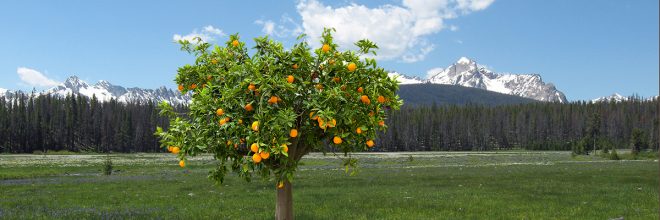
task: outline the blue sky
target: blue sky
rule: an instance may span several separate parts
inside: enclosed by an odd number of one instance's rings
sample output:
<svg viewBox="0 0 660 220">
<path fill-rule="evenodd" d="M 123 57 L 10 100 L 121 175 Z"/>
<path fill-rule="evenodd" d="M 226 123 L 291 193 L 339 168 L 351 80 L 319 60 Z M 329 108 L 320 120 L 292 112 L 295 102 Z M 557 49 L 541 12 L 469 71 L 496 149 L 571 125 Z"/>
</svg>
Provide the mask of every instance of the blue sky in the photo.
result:
<svg viewBox="0 0 660 220">
<path fill-rule="evenodd" d="M 571 100 L 590 99 L 618 92 L 624 95 L 638 94 L 645 97 L 658 95 L 659 56 L 658 0 L 619 1 L 601 0 L 584 1 L 510 0 L 460 0 L 420 2 L 416 0 L 394 1 L 270 1 L 239 2 L 201 1 L 195 4 L 158 1 L 3 1 L 0 5 L 0 88 L 29 90 L 33 88 L 44 89 L 74 74 L 91 83 L 102 80 L 129 87 L 155 88 L 163 85 L 174 88 L 173 80 L 177 67 L 190 62 L 192 57 L 179 50 L 179 46 L 172 41 L 176 36 L 203 35 L 209 42 L 224 43 L 228 34 L 237 33 L 252 46 L 251 38 L 268 34 L 290 46 L 298 33 L 308 33 L 310 37 L 320 34 L 317 30 L 331 23 L 338 26 L 336 35 L 349 49 L 350 41 L 366 36 L 380 44 L 379 65 L 409 75 L 425 77 L 427 70 L 450 65 L 462 56 L 467 56 L 497 72 L 514 73 L 539 73 L 546 82 L 552 82 Z"/>
</svg>

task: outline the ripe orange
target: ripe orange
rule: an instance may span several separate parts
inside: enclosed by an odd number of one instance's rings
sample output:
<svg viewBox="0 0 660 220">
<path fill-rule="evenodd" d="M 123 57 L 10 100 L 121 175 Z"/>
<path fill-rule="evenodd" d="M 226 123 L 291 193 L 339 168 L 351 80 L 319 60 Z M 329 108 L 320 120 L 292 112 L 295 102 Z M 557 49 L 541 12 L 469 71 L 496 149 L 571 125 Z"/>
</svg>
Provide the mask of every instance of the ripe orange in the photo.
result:
<svg viewBox="0 0 660 220">
<path fill-rule="evenodd" d="M 382 96 L 378 96 L 377 101 L 380 103 L 384 103 L 386 101 L 384 97 L 381 95 Z"/>
<path fill-rule="evenodd" d="M 363 88 L 361 87 L 360 86 L 357 90 L 357 92 L 362 93 L 363 92 Z"/>
<path fill-rule="evenodd" d="M 178 85 L 178 89 L 179 91 L 183 91 L 184 90 L 184 86 L 182 85 Z"/>
<path fill-rule="evenodd" d="M 290 137 L 294 138 L 298 136 L 298 132 L 297 129 L 291 129 L 290 132 Z"/>
<path fill-rule="evenodd" d="M 384 121 L 379 121 L 378 123 L 380 127 L 381 125 L 381 127 L 385 125 L 385 122 Z"/>
<path fill-rule="evenodd" d="M 357 135 L 358 134 L 361 134 L 362 133 L 362 129 L 358 127 L 356 130 Z"/>
<path fill-rule="evenodd" d="M 254 131 L 258 131 L 259 129 L 259 121 L 254 121 L 251 126 L 251 129 Z"/>
<path fill-rule="evenodd" d="M 319 127 L 323 129 L 327 128 L 326 127 L 326 125 L 324 121 L 321 117 L 318 117 L 317 120 L 319 124 Z"/>
<path fill-rule="evenodd" d="M 324 44 L 322 47 L 322 50 L 324 53 L 329 51 L 331 49 L 329 45 L 328 44 Z"/>
<path fill-rule="evenodd" d="M 222 108 L 218 108 L 216 111 L 216 115 L 219 116 L 220 116 L 224 114 L 224 110 Z"/>
<path fill-rule="evenodd" d="M 336 144 L 337 144 L 337 145 L 342 143 L 342 139 L 340 137 L 336 136 L 333 138 L 333 143 Z"/>
<path fill-rule="evenodd" d="M 190 87 L 190 89 L 196 89 L 197 87 L 197 86 L 194 82 Z"/>
<path fill-rule="evenodd" d="M 310 119 L 315 120 L 317 120 L 318 116 L 319 115 L 315 115 L 315 112 L 310 112 L 309 117 L 310 115 Z"/>
<path fill-rule="evenodd" d="M 368 140 L 366 143 L 367 146 L 369 147 L 373 147 L 374 145 L 374 141 L 372 140 Z"/>
<path fill-rule="evenodd" d="M 349 72 L 351 72 L 355 71 L 357 67 L 356 64 L 351 62 L 351 63 L 348 64 L 347 68 Z"/>
<path fill-rule="evenodd" d="M 333 77 L 333 81 L 336 83 L 338 83 L 342 80 L 338 77 Z"/>
<path fill-rule="evenodd" d="M 245 105 L 244 108 L 246 111 L 253 111 L 253 107 L 251 103 L 249 103 Z"/>
<path fill-rule="evenodd" d="M 294 81 L 294 77 L 291 75 L 290 74 L 287 78 L 287 82 L 289 83 L 293 83 Z"/>
<path fill-rule="evenodd" d="M 277 186 L 278 189 L 282 189 L 284 186 L 284 182 L 282 181 L 280 181 Z"/>
<path fill-rule="evenodd" d="M 167 150 L 168 148 L 168 152 L 171 152 L 173 147 L 174 146 L 168 146 Z"/>
<path fill-rule="evenodd" d="M 297 69 L 298 67 L 298 65 L 297 64 L 293 64 L 292 67 L 293 69 Z"/>
<path fill-rule="evenodd" d="M 333 119 L 328 124 L 327 126 L 333 128 L 331 127 L 335 127 L 337 122 L 335 121 L 337 120 Z"/>
<path fill-rule="evenodd" d="M 178 147 L 172 147 L 171 152 L 173 154 L 178 154 L 180 152 L 180 148 Z"/>
<path fill-rule="evenodd" d="M 256 164 L 260 163 L 262 159 L 260 155 L 256 153 L 252 156 L 252 158 L 254 163 Z"/>
<path fill-rule="evenodd" d="M 255 153 L 257 153 L 259 149 L 258 145 L 257 143 L 253 143 L 250 148 L 251 151 Z"/>
<path fill-rule="evenodd" d="M 283 144 L 282 147 L 283 148 L 282 151 L 284 152 L 288 152 L 288 146 L 285 144 Z"/>
<path fill-rule="evenodd" d="M 270 153 L 266 151 L 262 151 L 259 155 L 261 158 L 265 160 L 266 159 L 268 159 L 270 154 L 268 154 Z"/>
<path fill-rule="evenodd" d="M 253 91 L 256 89 L 255 85 L 252 83 L 250 83 L 248 87 L 248 90 Z"/>
<path fill-rule="evenodd" d="M 280 99 L 276 96 L 271 96 L 269 100 L 268 101 L 269 104 L 277 104 L 277 103 L 279 100 Z"/>
<path fill-rule="evenodd" d="M 179 166 L 183 168 L 184 166 L 185 168 L 185 161 L 184 160 L 180 160 L 179 165 Z"/>
<path fill-rule="evenodd" d="M 219 125 L 221 126 L 227 123 L 225 122 L 228 122 L 228 119 L 226 117 L 219 120 Z"/>
<path fill-rule="evenodd" d="M 364 95 L 363 94 L 360 98 L 363 103 L 366 104 L 370 104 L 370 100 L 369 100 L 368 96 Z"/>
<path fill-rule="evenodd" d="M 236 47 L 239 46 L 239 41 L 237 40 L 233 40 L 232 42 L 232 46 Z"/>
</svg>

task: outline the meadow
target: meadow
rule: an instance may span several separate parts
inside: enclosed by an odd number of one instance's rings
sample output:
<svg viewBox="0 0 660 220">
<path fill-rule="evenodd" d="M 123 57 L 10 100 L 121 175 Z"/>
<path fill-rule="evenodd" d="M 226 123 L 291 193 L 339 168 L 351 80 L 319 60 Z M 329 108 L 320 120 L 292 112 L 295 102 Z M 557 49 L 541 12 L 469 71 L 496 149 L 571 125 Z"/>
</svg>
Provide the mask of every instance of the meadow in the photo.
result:
<svg viewBox="0 0 660 220">
<path fill-rule="evenodd" d="M 627 219 L 658 219 L 658 163 L 655 159 L 614 161 L 592 156 L 571 157 L 570 152 L 549 152 L 506 151 L 498 152 L 355 153 L 359 161 L 358 173 L 352 176 L 346 173 L 337 155 L 313 153 L 304 158 L 293 183 L 295 216 L 299 219 L 609 219 L 623 217 Z M 207 178 L 208 172 L 215 163 L 211 156 L 192 157 L 186 168 L 180 168 L 173 154 L 132 154 L 84 155 L 0 155 L 0 219 L 78 219 L 82 218 L 127 219 L 273 219 L 275 204 L 275 183 L 257 178 L 248 183 L 231 174 L 223 184 L 216 184 Z M 102 166 L 107 156 L 113 161 L 113 175 L 102 175 Z"/>
</svg>

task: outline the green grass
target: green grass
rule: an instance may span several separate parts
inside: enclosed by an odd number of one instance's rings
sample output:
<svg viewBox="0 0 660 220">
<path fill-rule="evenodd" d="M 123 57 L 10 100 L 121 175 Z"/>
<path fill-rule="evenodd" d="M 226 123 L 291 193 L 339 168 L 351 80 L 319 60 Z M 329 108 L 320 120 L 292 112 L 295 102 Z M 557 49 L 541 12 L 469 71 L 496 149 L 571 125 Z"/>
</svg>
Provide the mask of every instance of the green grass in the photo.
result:
<svg viewBox="0 0 660 220">
<path fill-rule="evenodd" d="M 632 160 L 610 161 L 596 156 L 572 158 L 568 152 L 488 152 L 482 153 L 446 152 L 440 153 L 395 154 L 357 154 L 360 161 L 359 173 L 354 176 L 345 175 L 338 158 L 314 154 L 305 158 L 294 182 L 294 213 L 298 219 L 607 219 L 621 217 L 628 219 L 658 219 L 658 163 L 651 160 Z M 275 202 L 275 183 L 256 179 L 249 184 L 232 175 L 219 187 L 205 177 L 213 162 L 209 157 L 199 157 L 189 161 L 189 167 L 180 169 L 173 155 L 159 154 L 121 154 L 112 156 L 115 173 L 110 176 L 101 175 L 104 155 L 0 155 L 0 219 L 49 218 L 74 219 L 83 218 L 184 219 L 273 219 Z"/>
</svg>

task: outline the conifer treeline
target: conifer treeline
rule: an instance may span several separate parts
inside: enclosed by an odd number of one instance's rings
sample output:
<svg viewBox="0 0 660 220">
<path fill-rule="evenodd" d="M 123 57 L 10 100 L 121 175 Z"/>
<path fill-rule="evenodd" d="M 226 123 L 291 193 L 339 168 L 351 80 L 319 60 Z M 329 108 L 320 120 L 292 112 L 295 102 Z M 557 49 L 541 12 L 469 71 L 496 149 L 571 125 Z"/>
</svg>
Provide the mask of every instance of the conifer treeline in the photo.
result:
<svg viewBox="0 0 660 220">
<path fill-rule="evenodd" d="M 17 97 L 8 101 L 0 97 L 0 152 L 23 153 L 31 153 L 37 151 L 56 150 L 99 152 L 149 152 L 160 151 L 157 139 L 153 134 L 156 126 L 167 126 L 168 121 L 158 116 L 157 106 L 152 103 L 123 103 L 113 100 L 106 102 L 100 102 L 95 97 L 89 98 L 74 95 L 61 98 L 50 96 L 32 96 L 19 93 L 12 96 Z"/>
<path fill-rule="evenodd" d="M 587 140 L 583 147 L 591 148 L 593 139 L 598 150 L 605 142 L 609 147 L 628 148 L 632 131 L 637 128 L 644 132 L 645 142 L 654 149 L 658 147 L 658 100 L 648 101 L 634 99 L 629 101 L 592 103 L 588 102 L 575 102 L 566 104 L 542 102 L 514 105 L 505 105 L 492 107 L 475 105 L 459 106 L 432 106 L 404 107 L 400 111 L 392 113 L 387 124 L 390 126 L 387 132 L 380 135 L 377 144 L 384 146 L 386 151 L 470 150 L 517 149 L 540 150 L 570 150 L 581 142 Z"/>
<path fill-rule="evenodd" d="M 405 106 L 399 111 L 392 112 L 390 117 L 386 122 L 389 127 L 388 132 L 378 135 L 376 151 L 476 150 L 513 149 L 546 150 L 569 150 L 589 136 L 597 137 L 599 146 L 603 140 L 618 148 L 625 148 L 629 146 L 632 131 L 637 128 L 644 132 L 650 146 L 658 146 L 658 101 L 632 101 L 595 103 L 576 102 L 567 104 L 551 103 L 535 103 L 515 105 L 491 106 L 468 105 L 464 106 Z M 104 102 L 80 96 L 69 96 L 65 98 L 46 96 L 32 97 L 17 93 L 17 98 L 8 101 L 0 98 L 0 152 L 21 153 L 31 153 L 35 151 L 58 150 L 100 152 L 162 152 L 157 139 L 153 134 L 156 126 L 167 127 L 167 120 L 159 116 L 157 106 L 152 103 L 123 103 L 115 101 Z M 177 106 L 178 111 L 185 111 L 183 106 Z"/>
</svg>

